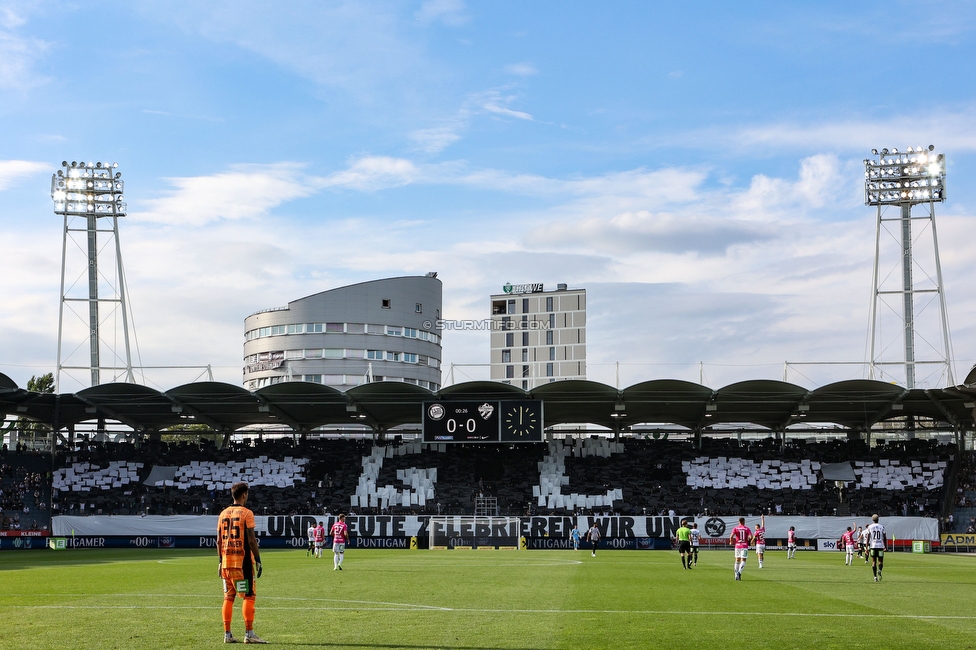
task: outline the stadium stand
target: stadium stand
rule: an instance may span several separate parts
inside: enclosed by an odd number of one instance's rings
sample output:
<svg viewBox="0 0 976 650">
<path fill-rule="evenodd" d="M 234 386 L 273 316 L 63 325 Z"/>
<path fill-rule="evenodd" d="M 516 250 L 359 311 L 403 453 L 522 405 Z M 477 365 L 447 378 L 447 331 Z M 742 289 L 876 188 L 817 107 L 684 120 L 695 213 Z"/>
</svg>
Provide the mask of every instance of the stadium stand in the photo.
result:
<svg viewBox="0 0 976 650">
<path fill-rule="evenodd" d="M 770 438 L 740 443 L 737 439 L 704 439 L 700 450 L 689 441 L 624 438 L 618 441 L 594 436 L 556 439 L 544 445 L 452 445 L 393 441 L 377 446 L 366 440 L 294 441 L 291 437 L 217 449 L 213 444 L 100 443 L 60 456 L 51 480 L 54 514 L 212 514 L 225 504 L 229 484 L 242 478 L 263 489 L 253 491 L 251 505 L 259 514 L 309 514 L 349 512 L 360 514 L 472 514 L 478 496 L 495 497 L 498 515 L 597 513 L 658 514 L 673 511 L 686 514 L 889 515 L 940 516 L 957 447 L 918 438 L 870 449 L 863 442 L 835 441 L 807 444 L 783 443 Z M 848 465 L 854 479 L 839 490 L 836 482 L 823 478 L 821 467 L 827 463 Z M 971 471 L 960 475 L 967 487 L 974 485 Z M 957 509 L 956 521 L 973 516 Z M 976 494 L 964 490 L 963 497 L 968 504 Z"/>
<path fill-rule="evenodd" d="M 48 530 L 50 525 L 51 479 L 49 456 L 22 452 L 5 452 L 0 457 L 0 530 Z"/>
</svg>

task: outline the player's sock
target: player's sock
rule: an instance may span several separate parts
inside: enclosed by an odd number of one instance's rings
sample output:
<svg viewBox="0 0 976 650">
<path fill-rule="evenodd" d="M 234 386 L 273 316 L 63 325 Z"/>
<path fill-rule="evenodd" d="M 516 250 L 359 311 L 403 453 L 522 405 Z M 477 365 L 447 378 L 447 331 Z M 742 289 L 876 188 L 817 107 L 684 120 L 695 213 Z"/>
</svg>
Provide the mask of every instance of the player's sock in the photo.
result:
<svg viewBox="0 0 976 650">
<path fill-rule="evenodd" d="M 877 565 L 872 565 L 872 571 L 875 577 L 877 576 L 878 570 Z"/>
<path fill-rule="evenodd" d="M 255 612 L 255 604 L 253 595 L 243 599 L 242 612 L 246 630 L 248 634 L 253 634 L 253 627 Z"/>
<path fill-rule="evenodd" d="M 683 568 L 687 568 L 686 559 L 684 555 L 681 555 L 680 557 Z"/>
<path fill-rule="evenodd" d="M 225 629 L 225 633 L 229 633 L 231 629 L 231 625 L 233 613 L 234 600 L 225 598 L 222 608 L 222 617 Z"/>
</svg>

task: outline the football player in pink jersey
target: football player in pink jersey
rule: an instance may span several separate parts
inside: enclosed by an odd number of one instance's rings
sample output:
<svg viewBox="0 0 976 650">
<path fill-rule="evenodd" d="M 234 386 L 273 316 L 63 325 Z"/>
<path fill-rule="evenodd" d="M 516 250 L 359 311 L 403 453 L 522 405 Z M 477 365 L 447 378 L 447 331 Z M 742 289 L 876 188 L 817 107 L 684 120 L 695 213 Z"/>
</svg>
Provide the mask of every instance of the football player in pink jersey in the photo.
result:
<svg viewBox="0 0 976 650">
<path fill-rule="evenodd" d="M 795 559 L 796 545 L 796 534 L 794 526 L 790 526 L 788 533 L 787 540 L 788 559 Z"/>
<path fill-rule="evenodd" d="M 330 532 L 333 538 L 334 570 L 342 570 L 342 564 L 344 557 L 344 550 L 349 536 L 348 527 L 345 522 L 345 514 L 340 514 L 337 521 L 333 525 Z"/>
<path fill-rule="evenodd" d="M 321 558 L 322 556 L 325 539 L 325 531 L 323 522 L 319 521 L 314 531 L 314 544 L 315 548 L 314 555 L 315 558 Z"/>
<path fill-rule="evenodd" d="M 746 561 L 748 552 L 748 548 L 753 538 L 752 532 L 749 527 L 745 525 L 745 518 L 740 516 L 738 525 L 733 529 L 729 539 L 730 544 L 734 545 L 735 562 L 734 567 L 736 581 L 741 580 L 741 572 L 744 568 Z"/>
<path fill-rule="evenodd" d="M 758 564 L 758 568 L 763 568 L 763 563 L 765 547 L 765 535 L 766 531 L 765 526 L 764 515 L 761 515 L 761 523 L 756 525 L 754 535 Z"/>
<path fill-rule="evenodd" d="M 846 551 L 845 560 L 845 565 L 852 566 L 856 549 L 855 534 L 852 527 L 848 526 L 846 531 L 842 536 L 842 540 Z"/>
</svg>

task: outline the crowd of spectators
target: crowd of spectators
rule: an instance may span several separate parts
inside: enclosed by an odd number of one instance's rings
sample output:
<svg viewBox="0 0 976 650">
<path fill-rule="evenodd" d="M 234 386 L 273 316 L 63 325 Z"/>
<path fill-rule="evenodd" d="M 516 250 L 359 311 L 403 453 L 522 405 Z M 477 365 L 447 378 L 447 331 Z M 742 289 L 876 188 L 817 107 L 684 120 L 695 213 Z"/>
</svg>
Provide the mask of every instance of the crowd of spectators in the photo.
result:
<svg viewBox="0 0 976 650">
<path fill-rule="evenodd" d="M 51 455 L 0 451 L 0 529 L 43 530 L 50 525 L 50 515 L 137 515 L 214 514 L 228 504 L 227 490 L 220 486 L 146 485 L 146 481 L 154 466 L 184 466 L 196 462 L 227 463 L 245 461 L 262 456 L 273 459 L 305 458 L 304 480 L 284 489 L 270 486 L 253 491 L 249 504 L 257 514 L 314 514 L 352 510 L 360 514 L 472 514 L 477 496 L 494 496 L 498 515 L 564 515 L 579 511 L 541 506 L 532 488 L 539 483 L 539 465 L 547 454 L 546 445 L 442 445 L 415 453 L 388 453 L 374 483 L 378 486 L 395 485 L 403 490 L 402 475 L 411 468 L 437 468 L 435 494 L 424 506 L 382 502 L 350 506 L 363 472 L 362 457 L 371 455 L 372 440 L 301 440 L 285 439 L 239 442 L 220 449 L 212 441 L 167 443 L 152 440 L 141 444 L 80 442 L 75 449 L 57 456 L 54 466 L 59 469 L 80 462 L 103 468 L 116 460 L 142 463 L 138 479 L 118 487 L 80 491 L 52 489 Z M 701 449 L 686 441 L 625 438 L 625 453 L 566 459 L 564 493 L 603 494 L 617 489 L 622 497 L 598 509 L 603 514 L 653 514 L 673 512 L 695 514 L 865 515 L 869 514 L 939 516 L 945 489 L 847 489 L 841 495 L 833 481 L 821 480 L 806 490 L 745 488 L 729 489 L 696 489 L 688 484 L 681 462 L 700 457 L 764 460 L 838 462 L 889 459 L 954 462 L 955 447 L 924 440 L 908 440 L 869 449 L 862 441 L 796 442 L 783 443 L 770 438 L 741 443 L 733 438 L 704 440 Z M 956 508 L 971 508 L 976 497 L 976 460 L 971 452 L 959 459 L 958 486 L 951 492 Z M 949 532 L 976 531 L 976 510 L 956 511 L 955 522 L 946 522 Z M 398 449 L 399 439 L 381 443 Z"/>
<path fill-rule="evenodd" d="M 5 449 L 0 456 L 0 530 L 46 530 L 49 525 L 50 513 L 48 503 L 52 473 L 44 467 L 49 465 L 49 459 L 34 454 L 20 453 L 7 453 Z"/>
</svg>

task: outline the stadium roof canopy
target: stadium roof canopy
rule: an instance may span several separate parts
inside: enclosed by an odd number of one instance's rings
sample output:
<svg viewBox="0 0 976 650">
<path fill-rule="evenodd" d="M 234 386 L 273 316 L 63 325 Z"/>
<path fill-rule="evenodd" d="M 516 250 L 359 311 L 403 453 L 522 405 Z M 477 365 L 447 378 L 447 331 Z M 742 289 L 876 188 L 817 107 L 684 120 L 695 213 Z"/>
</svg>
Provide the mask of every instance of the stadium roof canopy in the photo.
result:
<svg viewBox="0 0 976 650">
<path fill-rule="evenodd" d="M 949 427 L 973 428 L 976 411 L 976 385 L 970 383 L 942 389 L 911 389 L 873 380 L 853 380 L 834 383 L 812 390 L 781 381 L 757 380 L 736 383 L 716 390 L 689 382 L 668 379 L 647 381 L 622 389 L 591 381 L 558 381 L 527 391 L 497 382 L 469 382 L 446 387 L 435 393 L 411 384 L 392 382 L 368 383 L 343 392 L 322 385 L 304 382 L 283 382 L 251 392 L 239 386 L 217 382 L 191 383 L 162 392 L 140 385 L 124 383 L 103 384 L 71 394 L 39 394 L 20 389 L 10 378 L 0 373 L 0 413 L 27 418 L 59 430 L 75 424 L 102 419 L 119 422 L 139 432 L 151 432 L 182 424 L 204 424 L 217 431 L 232 432 L 253 425 L 275 425 L 303 433 L 324 425 L 364 424 L 381 433 L 401 425 L 421 423 L 422 402 L 542 399 L 546 426 L 565 424 L 592 424 L 617 430 L 645 423 L 675 425 L 698 431 L 717 425 L 744 424 L 780 431 L 809 423 L 828 423 L 852 430 L 865 430 L 882 421 L 905 416 L 928 418 Z"/>
</svg>

